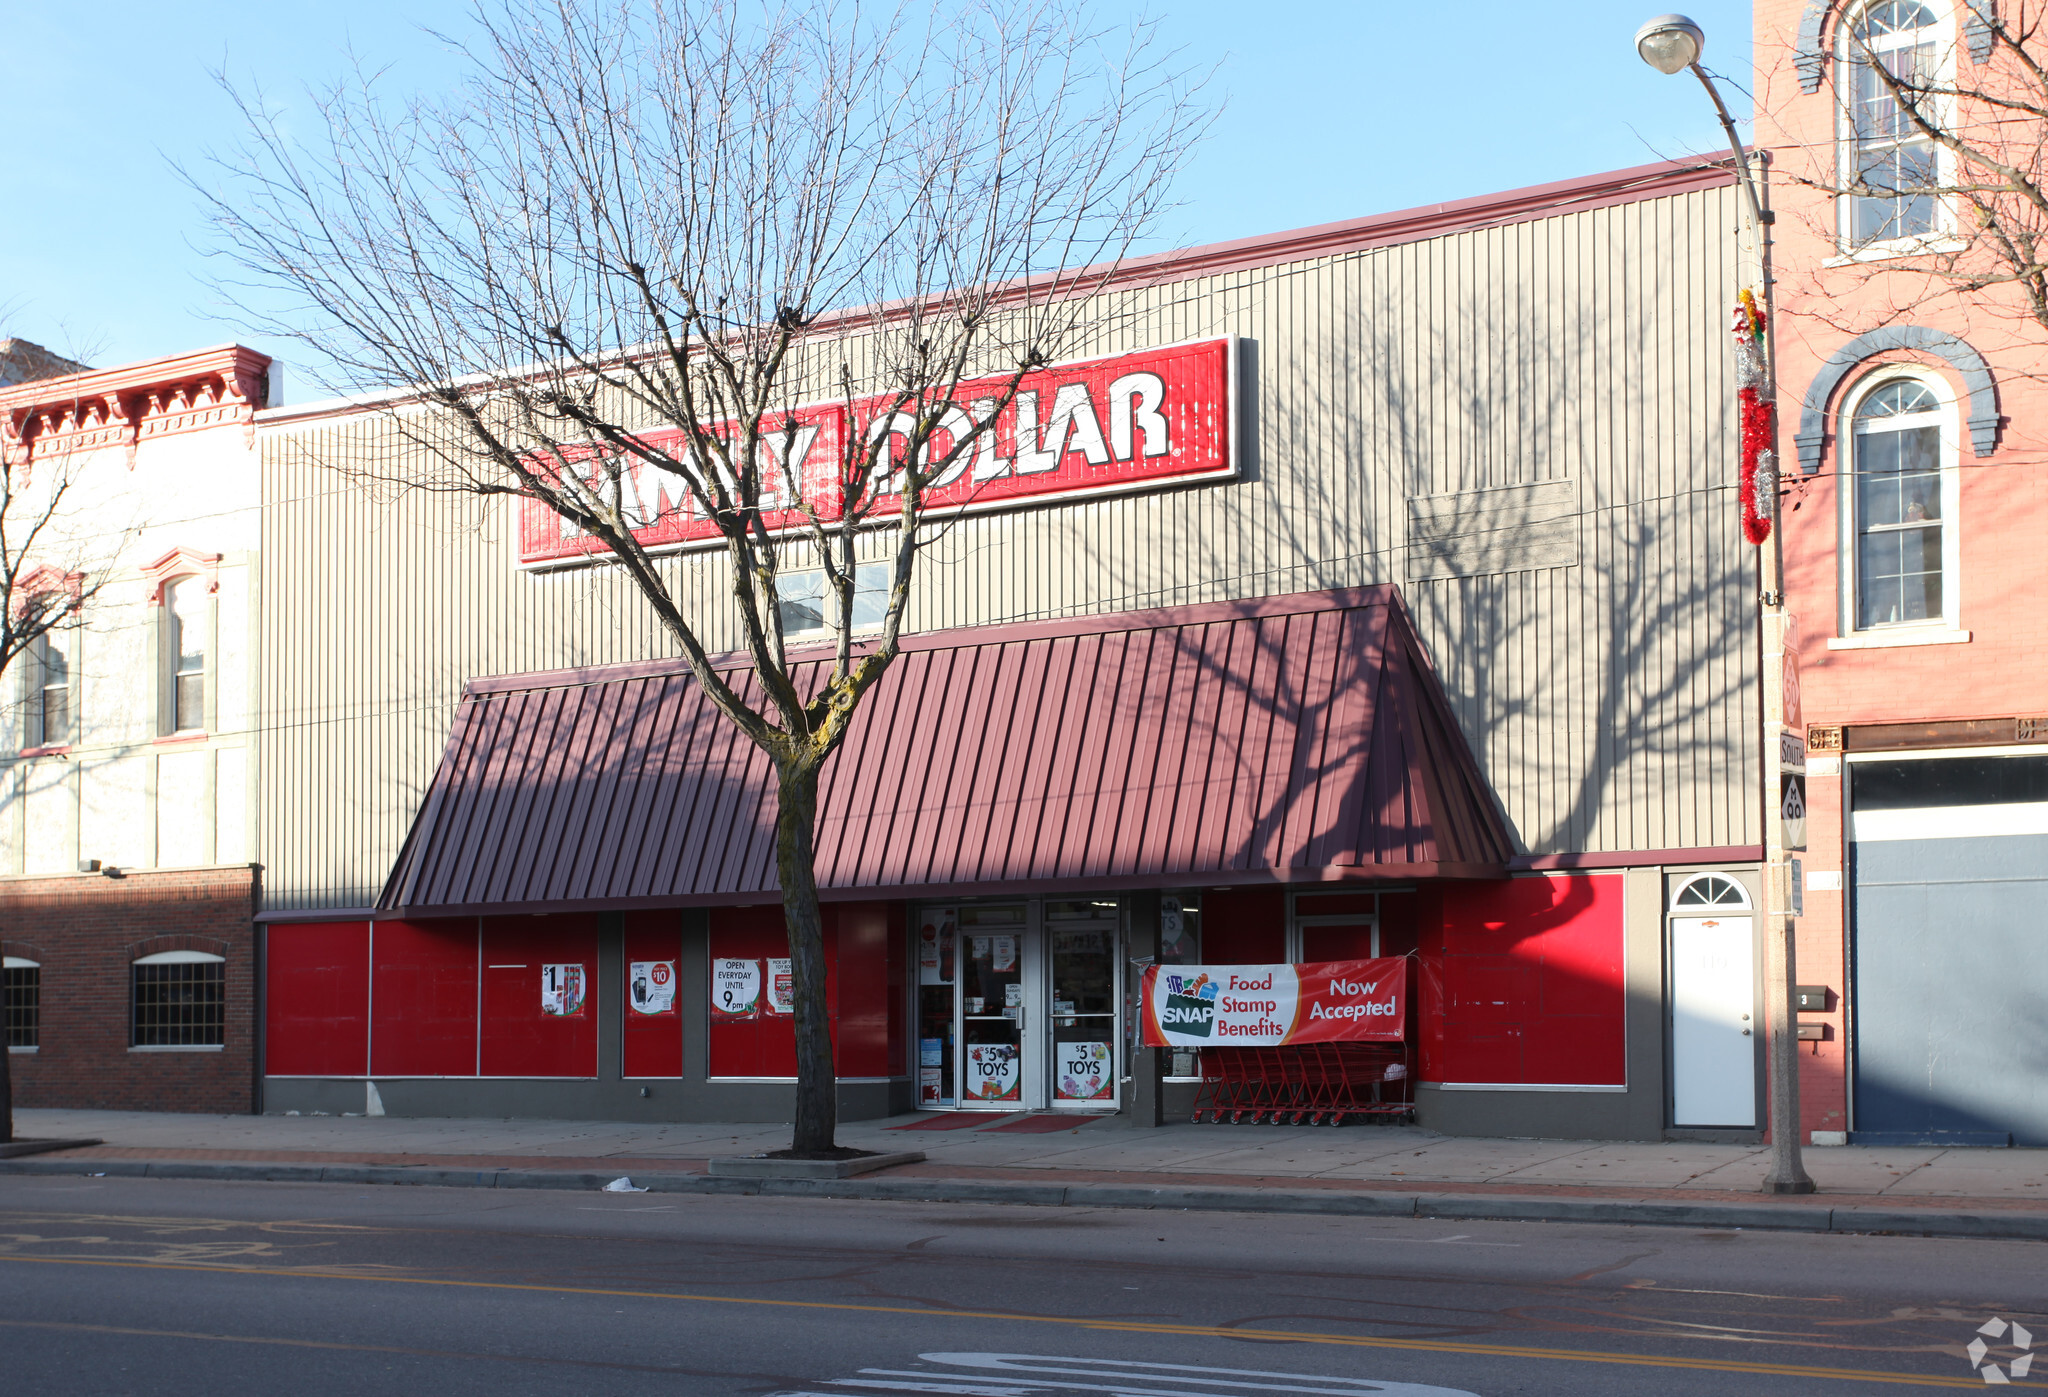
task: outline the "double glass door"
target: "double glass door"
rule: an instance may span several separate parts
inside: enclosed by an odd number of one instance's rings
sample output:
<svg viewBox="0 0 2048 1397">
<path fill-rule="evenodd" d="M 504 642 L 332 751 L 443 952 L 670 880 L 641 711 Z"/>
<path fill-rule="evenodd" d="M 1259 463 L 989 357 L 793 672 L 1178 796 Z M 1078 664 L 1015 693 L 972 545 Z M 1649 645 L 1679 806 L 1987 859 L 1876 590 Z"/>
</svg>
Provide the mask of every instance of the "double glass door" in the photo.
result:
<svg viewBox="0 0 2048 1397">
<path fill-rule="evenodd" d="M 919 1101 L 925 1108 L 1010 1110 L 1052 1109 L 1116 1110 L 1121 1076 L 1119 906 L 1114 900 L 1034 900 L 922 908 L 918 921 Z"/>
</svg>

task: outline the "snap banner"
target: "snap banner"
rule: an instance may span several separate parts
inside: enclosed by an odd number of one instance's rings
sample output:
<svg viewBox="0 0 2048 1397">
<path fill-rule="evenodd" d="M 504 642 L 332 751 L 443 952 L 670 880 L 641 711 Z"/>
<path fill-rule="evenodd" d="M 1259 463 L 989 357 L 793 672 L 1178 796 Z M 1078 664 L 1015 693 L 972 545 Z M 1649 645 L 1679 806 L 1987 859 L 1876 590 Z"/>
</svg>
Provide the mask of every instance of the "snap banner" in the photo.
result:
<svg viewBox="0 0 2048 1397">
<path fill-rule="evenodd" d="M 1152 1047 L 1262 1046 L 1339 1041 L 1398 1041 L 1405 1037 L 1408 983 L 1406 958 L 1390 957 L 1306 964 L 1151 966 L 1143 971 L 1143 1044 Z"/>
</svg>

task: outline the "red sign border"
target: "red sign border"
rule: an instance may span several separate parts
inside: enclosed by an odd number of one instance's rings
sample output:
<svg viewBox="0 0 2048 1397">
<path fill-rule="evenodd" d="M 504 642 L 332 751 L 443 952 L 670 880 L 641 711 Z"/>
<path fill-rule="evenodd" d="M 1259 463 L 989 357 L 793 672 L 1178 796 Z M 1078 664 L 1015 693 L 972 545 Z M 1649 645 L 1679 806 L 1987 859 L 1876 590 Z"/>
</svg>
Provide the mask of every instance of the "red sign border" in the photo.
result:
<svg viewBox="0 0 2048 1397">
<path fill-rule="evenodd" d="M 923 511 L 922 519 L 934 520 L 1165 490 L 1191 484 L 1206 484 L 1242 479 L 1241 405 L 1241 335 L 1230 333 L 1191 338 L 1117 353 L 1080 356 L 1045 365 L 1034 374 L 1052 374 L 1081 365 L 1221 343 L 1225 353 L 1224 384 L 1227 424 L 1223 445 L 1225 466 L 1179 475 L 1081 487 L 1068 491 L 1005 497 L 930 508 Z M 517 570 L 533 575 L 616 563 L 616 556 L 607 548 L 571 556 L 517 561 Z M 722 535 L 646 546 L 649 557 L 715 550 L 727 544 Z M 815 399 L 795 406 L 791 412 L 839 406 L 837 399 Z M 863 531 L 894 527 L 895 514 L 856 526 Z M 843 526 L 835 521 L 824 526 L 833 534 Z M 773 530 L 777 535 L 797 532 L 792 527 Z M 522 520 L 514 519 L 515 535 L 523 526 Z M 522 507 L 539 502 L 521 499 Z"/>
</svg>

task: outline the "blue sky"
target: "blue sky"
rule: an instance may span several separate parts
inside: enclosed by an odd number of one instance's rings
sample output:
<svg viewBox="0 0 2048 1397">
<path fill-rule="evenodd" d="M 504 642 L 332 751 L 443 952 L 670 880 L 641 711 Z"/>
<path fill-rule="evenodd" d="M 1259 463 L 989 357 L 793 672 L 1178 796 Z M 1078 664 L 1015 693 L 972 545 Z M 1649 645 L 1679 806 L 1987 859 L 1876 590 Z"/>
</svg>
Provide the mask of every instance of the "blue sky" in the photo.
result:
<svg viewBox="0 0 2048 1397">
<path fill-rule="evenodd" d="M 1641 63 L 1631 48 L 1635 27 L 1660 9 L 1657 0 L 1577 0 L 1547 7 L 1494 0 L 1401 5 L 1207 0 L 1097 1 L 1105 19 L 1149 9 L 1195 64 L 1219 63 L 1224 116 L 1177 191 L 1184 202 L 1164 232 L 1170 246 L 1224 240 L 1469 196 L 1717 149 L 1722 139 L 1704 95 L 1689 77 L 1665 78 Z M 219 3 L 198 9 L 114 0 L 77 9 L 0 0 L 0 32 L 6 32 L 14 126 L 7 216 L 0 224 L 0 331 L 87 355 L 96 366 L 133 361 L 237 339 L 272 348 L 220 314 L 206 286 L 201 213 L 169 167 L 236 138 L 235 117 L 209 74 L 223 64 L 288 103 L 340 71 L 350 48 L 413 87 L 440 87 L 453 69 L 423 27 L 459 29 L 463 0 L 355 0 L 344 6 Z M 1727 0 L 1693 0 L 1688 12 L 1708 32 L 1707 66 L 1747 83 L 1750 7 Z M 1726 90 L 1738 116 L 1749 110 L 1744 93 Z"/>
</svg>

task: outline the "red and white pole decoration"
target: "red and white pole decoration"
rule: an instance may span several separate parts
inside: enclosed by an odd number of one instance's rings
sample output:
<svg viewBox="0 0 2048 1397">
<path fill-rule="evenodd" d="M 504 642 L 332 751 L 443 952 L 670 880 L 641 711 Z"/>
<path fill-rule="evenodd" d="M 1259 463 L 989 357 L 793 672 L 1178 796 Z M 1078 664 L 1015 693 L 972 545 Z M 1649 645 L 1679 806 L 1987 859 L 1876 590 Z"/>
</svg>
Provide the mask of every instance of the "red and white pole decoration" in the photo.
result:
<svg viewBox="0 0 2048 1397">
<path fill-rule="evenodd" d="M 1775 403 L 1765 353 L 1766 315 L 1749 289 L 1743 289 L 1734 312 L 1732 330 L 1735 347 L 1739 409 L 1740 488 L 1743 532 L 1751 543 L 1760 545 L 1768 539 L 1775 511 L 1778 477 L 1773 442 L 1775 438 Z"/>
</svg>

